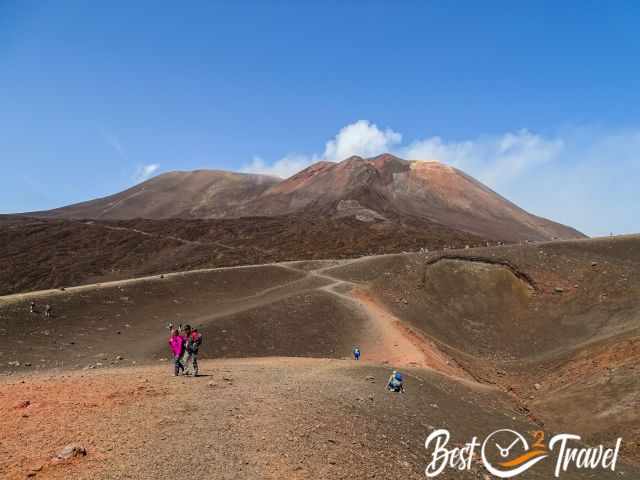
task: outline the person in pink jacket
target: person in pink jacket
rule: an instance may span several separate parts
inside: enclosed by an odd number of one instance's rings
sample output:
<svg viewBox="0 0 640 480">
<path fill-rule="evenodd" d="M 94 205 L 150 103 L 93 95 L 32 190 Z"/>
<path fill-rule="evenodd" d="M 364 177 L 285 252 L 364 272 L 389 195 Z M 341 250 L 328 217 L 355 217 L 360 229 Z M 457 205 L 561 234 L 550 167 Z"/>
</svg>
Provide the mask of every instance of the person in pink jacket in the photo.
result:
<svg viewBox="0 0 640 480">
<path fill-rule="evenodd" d="M 175 376 L 178 376 L 181 370 L 184 371 L 184 366 L 181 360 L 184 350 L 185 344 L 184 337 L 182 337 L 177 329 L 173 329 L 171 333 L 169 340 L 169 344 L 174 357 L 175 367 Z"/>
</svg>

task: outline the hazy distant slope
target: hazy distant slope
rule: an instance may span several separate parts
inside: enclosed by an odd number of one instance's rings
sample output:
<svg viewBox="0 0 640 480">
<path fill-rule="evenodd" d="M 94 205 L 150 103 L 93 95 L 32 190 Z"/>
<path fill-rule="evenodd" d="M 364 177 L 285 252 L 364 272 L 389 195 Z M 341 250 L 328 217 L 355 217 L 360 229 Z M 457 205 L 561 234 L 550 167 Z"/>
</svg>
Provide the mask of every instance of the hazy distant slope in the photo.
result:
<svg viewBox="0 0 640 480">
<path fill-rule="evenodd" d="M 190 172 L 171 172 L 159 175 L 124 191 L 110 196 L 68 206 L 44 212 L 36 212 L 37 216 L 84 219 L 120 219 L 143 218 L 160 219 L 177 217 L 184 218 L 218 218 L 230 216 L 240 216 L 244 213 L 243 208 L 248 202 L 256 198 L 266 189 L 278 182 L 278 178 L 261 175 L 246 174 L 213 170 L 198 170 Z"/>
</svg>

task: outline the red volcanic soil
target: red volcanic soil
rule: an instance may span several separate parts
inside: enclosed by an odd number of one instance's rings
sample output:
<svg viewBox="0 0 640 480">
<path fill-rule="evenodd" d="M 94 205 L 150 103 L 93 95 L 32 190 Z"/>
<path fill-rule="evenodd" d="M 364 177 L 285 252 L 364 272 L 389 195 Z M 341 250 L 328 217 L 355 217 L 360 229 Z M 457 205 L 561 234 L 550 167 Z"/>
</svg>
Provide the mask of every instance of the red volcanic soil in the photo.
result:
<svg viewBox="0 0 640 480">
<path fill-rule="evenodd" d="M 640 461 L 640 446 L 636 441 L 640 432 L 640 417 L 635 406 L 640 400 L 640 302 L 640 236 L 556 242 L 405 256 L 397 263 L 384 259 L 331 268 L 326 273 L 346 280 L 368 281 L 375 295 L 389 311 L 423 333 L 477 380 L 500 386 L 522 402 L 521 407 L 541 424 L 560 431 L 577 431 L 589 443 L 610 442 L 620 436 L 625 438 L 624 450 L 626 458 Z"/>
</svg>

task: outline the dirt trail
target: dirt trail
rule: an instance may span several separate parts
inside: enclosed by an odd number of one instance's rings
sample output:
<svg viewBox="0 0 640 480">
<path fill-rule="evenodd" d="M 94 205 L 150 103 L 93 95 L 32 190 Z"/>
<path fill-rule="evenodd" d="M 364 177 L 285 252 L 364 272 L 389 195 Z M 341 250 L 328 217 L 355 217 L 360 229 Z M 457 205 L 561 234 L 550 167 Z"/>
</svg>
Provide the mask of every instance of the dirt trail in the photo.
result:
<svg viewBox="0 0 640 480">
<path fill-rule="evenodd" d="M 413 366 L 433 369 L 455 377 L 470 379 L 468 375 L 430 341 L 386 310 L 371 294 L 366 292 L 366 284 L 344 280 L 324 273 L 336 265 L 310 270 L 297 267 L 296 262 L 259 264 L 258 265 L 204 269 L 164 274 L 165 278 L 213 271 L 252 268 L 256 269 L 274 266 L 293 271 L 304 276 L 287 283 L 273 286 L 234 300 L 225 305 L 220 305 L 215 313 L 193 318 L 190 322 L 200 325 L 286 299 L 305 292 L 320 291 L 336 296 L 346 303 L 349 307 L 365 314 L 369 321 L 367 328 L 361 332 L 361 341 L 360 346 L 363 352 L 363 361 L 370 363 L 391 365 L 395 367 L 408 367 Z M 159 275 L 121 280 L 109 282 L 71 287 L 64 290 L 48 290 L 0 297 L 0 303 L 4 304 L 56 295 L 65 295 L 97 289 L 105 289 L 148 281 L 162 281 Z M 366 261 L 369 257 L 340 261 L 340 264 L 345 265 Z M 158 339 L 149 337 L 150 345 L 156 345 Z"/>
<path fill-rule="evenodd" d="M 399 367 L 404 366 L 411 366 L 432 369 L 451 376 L 472 380 L 473 378 L 469 375 L 431 341 L 392 314 L 358 283 L 339 279 L 330 275 L 322 273 L 334 267 L 325 267 L 309 271 L 307 275 L 333 282 L 318 288 L 352 303 L 366 314 L 370 321 L 369 330 L 366 336 L 366 340 L 359 346 L 363 353 L 363 361 L 379 364 L 387 364 Z M 342 293 L 338 290 L 346 286 L 349 293 Z M 357 259 L 345 263 L 349 264 L 362 261 L 364 259 Z M 295 267 L 288 265 L 284 267 L 296 270 Z"/>
<path fill-rule="evenodd" d="M 407 365 L 433 369 L 448 375 L 472 380 L 473 378 L 469 375 L 431 341 L 423 335 L 404 323 L 388 311 L 367 291 L 357 289 L 352 292 L 353 296 L 368 313 L 373 325 L 374 335 L 370 344 L 362 346 L 363 351 L 371 351 L 370 360 L 374 362 L 388 363 L 394 365 Z"/>
</svg>

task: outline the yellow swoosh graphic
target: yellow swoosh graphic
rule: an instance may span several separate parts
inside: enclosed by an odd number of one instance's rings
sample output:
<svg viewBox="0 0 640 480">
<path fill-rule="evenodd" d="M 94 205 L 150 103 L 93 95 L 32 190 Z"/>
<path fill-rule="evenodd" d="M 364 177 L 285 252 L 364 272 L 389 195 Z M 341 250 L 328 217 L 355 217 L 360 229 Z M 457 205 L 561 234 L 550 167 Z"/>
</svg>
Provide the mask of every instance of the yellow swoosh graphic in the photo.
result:
<svg viewBox="0 0 640 480">
<path fill-rule="evenodd" d="M 518 466 L 530 459 L 546 454 L 548 452 L 541 450 L 534 450 L 526 453 L 512 460 L 497 464 L 505 468 L 509 468 Z"/>
</svg>

